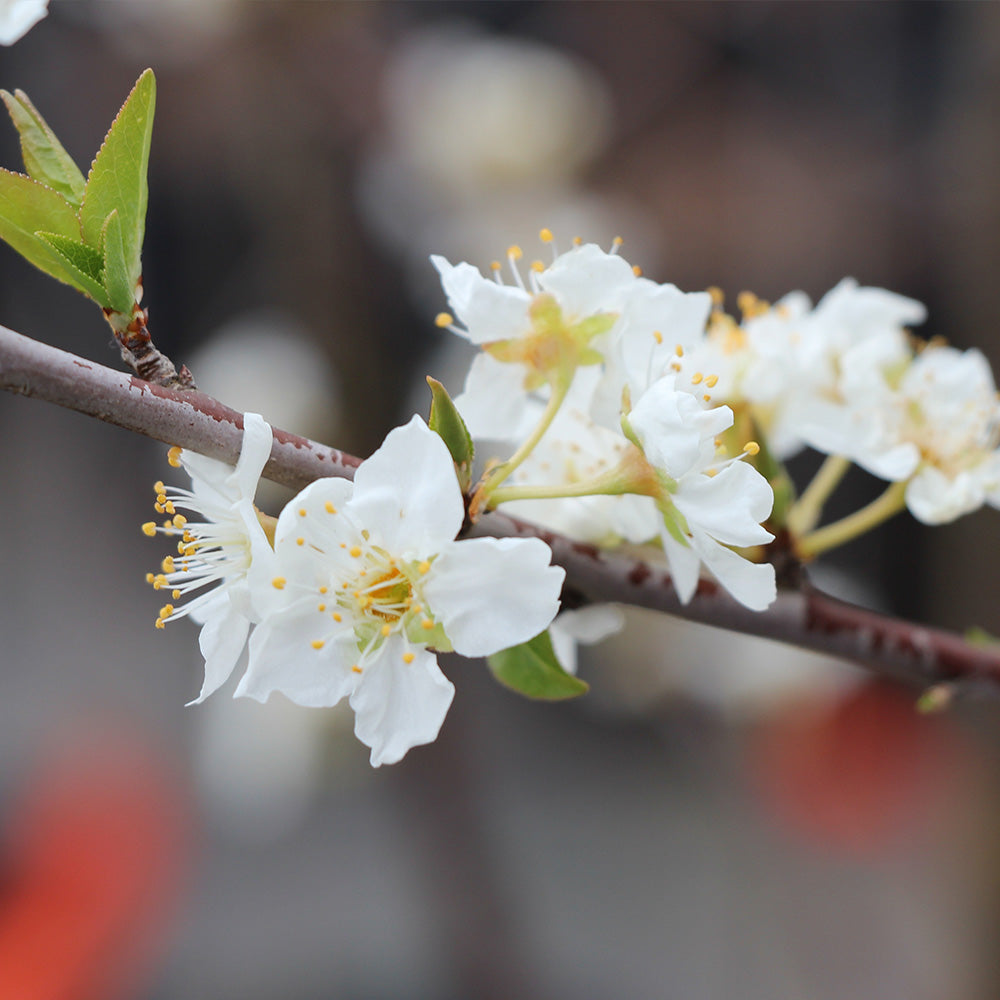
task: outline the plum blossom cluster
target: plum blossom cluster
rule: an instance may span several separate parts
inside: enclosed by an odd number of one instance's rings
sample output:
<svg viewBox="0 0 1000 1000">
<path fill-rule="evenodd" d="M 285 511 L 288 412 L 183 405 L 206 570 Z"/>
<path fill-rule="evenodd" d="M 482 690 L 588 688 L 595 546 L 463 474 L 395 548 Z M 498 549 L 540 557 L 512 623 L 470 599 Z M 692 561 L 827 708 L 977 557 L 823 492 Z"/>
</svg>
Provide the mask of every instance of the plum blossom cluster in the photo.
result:
<svg viewBox="0 0 1000 1000">
<path fill-rule="evenodd" d="M 785 553 L 804 560 L 860 534 L 905 507 L 926 524 L 947 522 L 986 503 L 1000 507 L 1000 405 L 990 368 L 980 353 L 916 340 L 908 328 L 925 320 L 924 306 L 911 299 L 845 279 L 815 305 L 799 291 L 771 305 L 745 292 L 738 297 L 739 318 L 726 312 L 720 291 L 688 292 L 647 279 L 617 252 L 579 243 L 559 254 L 550 231 L 541 231 L 552 260 L 526 265 L 517 246 L 485 276 L 473 265 L 432 257 L 451 309 L 436 322 L 480 347 L 461 394 L 452 402 L 437 382 L 430 427 L 419 417 L 392 431 L 351 480 L 322 478 L 305 488 L 273 519 L 254 507 L 255 489 L 271 452 L 272 431 L 259 415 L 245 415 L 243 448 L 236 467 L 174 449 L 170 461 L 190 473 L 190 490 L 156 484 L 158 521 L 142 526 L 147 534 L 173 536 L 178 547 L 147 580 L 170 597 L 156 620 L 158 628 L 185 616 L 198 623 L 206 676 L 197 702 L 223 686 L 249 651 L 234 694 L 264 700 L 276 691 L 303 705 L 321 707 L 348 699 L 374 766 L 400 760 L 410 747 L 435 740 L 455 692 L 436 662 L 441 651 L 488 658 L 499 679 L 536 696 L 543 675 L 561 698 L 586 688 L 574 677 L 577 642 L 596 642 L 621 627 L 621 613 L 609 606 L 558 613 L 564 574 L 541 539 L 459 538 L 463 525 L 498 507 L 599 547 L 643 546 L 650 561 L 663 560 L 681 602 L 689 602 L 708 578 L 748 609 L 762 611 L 774 601 L 778 585 L 769 546 L 780 531 Z M 853 462 L 890 483 L 881 497 L 842 520 L 818 527 L 824 504 Z M 807 445 L 828 455 L 813 481 L 797 496 L 782 463 Z M 498 453 L 473 481 L 474 440 L 487 441 Z"/>
<path fill-rule="evenodd" d="M 156 484 L 156 509 L 165 521 L 143 524 L 145 534 L 176 537 L 177 549 L 147 581 L 170 596 L 156 620 L 159 627 L 186 615 L 201 626 L 200 643 L 206 666 L 200 701 L 227 681 L 248 645 L 248 664 L 234 694 L 264 701 L 276 690 L 301 705 L 323 707 L 347 698 L 355 713 L 357 737 L 370 747 L 373 766 L 399 761 L 410 747 L 435 740 L 455 691 L 439 667 L 435 653 L 454 651 L 471 658 L 488 655 L 529 640 L 545 630 L 557 613 L 564 571 L 550 565 L 551 551 L 540 539 L 456 539 L 465 517 L 464 501 L 447 446 L 418 416 L 390 433 L 380 449 L 359 467 L 354 480 L 318 479 L 290 501 L 275 521 L 254 508 L 254 494 L 273 442 L 270 427 L 256 414 L 245 414 L 243 448 L 236 468 L 184 451 L 172 451 L 170 460 L 191 474 L 190 491 Z"/>
<path fill-rule="evenodd" d="M 690 292 L 651 281 L 621 258 L 617 238 L 609 251 L 579 242 L 560 254 L 549 230 L 540 232 L 552 259 L 526 264 L 516 245 L 485 275 L 469 264 L 432 257 L 451 309 L 437 323 L 480 347 L 457 403 L 473 434 L 514 452 L 482 478 L 478 495 L 481 506 L 498 506 L 595 545 L 646 544 L 662 548 L 681 600 L 690 601 L 705 570 L 749 609 L 763 610 L 775 597 L 775 578 L 764 548 L 781 528 L 801 559 L 851 539 L 905 507 L 925 523 L 943 523 L 987 503 L 1000 507 L 1000 408 L 990 368 L 980 352 L 917 342 L 908 328 L 925 321 L 925 308 L 915 300 L 845 279 L 815 305 L 797 291 L 771 305 L 746 292 L 738 297 L 739 317 L 728 314 L 720 291 Z M 817 528 L 824 503 L 852 462 L 891 483 L 882 498 L 843 521 Z M 782 463 L 808 445 L 829 456 L 815 479 L 797 498 Z"/>
</svg>

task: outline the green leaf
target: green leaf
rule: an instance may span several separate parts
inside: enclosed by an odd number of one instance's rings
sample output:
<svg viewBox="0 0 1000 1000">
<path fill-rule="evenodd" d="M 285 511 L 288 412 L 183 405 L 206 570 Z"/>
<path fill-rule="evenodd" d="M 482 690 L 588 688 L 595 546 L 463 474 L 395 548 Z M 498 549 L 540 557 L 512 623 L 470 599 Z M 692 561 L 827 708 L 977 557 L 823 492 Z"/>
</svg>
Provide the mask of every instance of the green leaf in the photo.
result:
<svg viewBox="0 0 1000 1000">
<path fill-rule="evenodd" d="M 103 259 L 100 253 L 72 238 L 52 233 L 40 232 L 36 235 L 54 249 L 61 257 L 65 266 L 70 270 L 75 279 L 74 286 L 103 307 L 111 304 L 103 283 Z"/>
<path fill-rule="evenodd" d="M 468 490 L 471 480 L 474 451 L 473 440 L 462 418 L 453 401 L 442 384 L 428 375 L 426 379 L 432 393 L 432 403 L 428 423 L 429 427 L 441 437 L 447 446 L 455 464 L 460 486 L 463 493 Z"/>
<path fill-rule="evenodd" d="M 135 304 L 135 283 L 131 283 L 124 251 L 121 226 L 117 209 L 107 216 L 102 232 L 104 283 L 112 309 L 119 313 L 130 315 Z"/>
<path fill-rule="evenodd" d="M 496 653 L 488 658 L 490 669 L 500 683 L 532 699 L 555 701 L 576 697 L 589 691 L 589 684 L 565 671 L 557 660 L 548 631 L 544 631 L 528 642 Z"/>
<path fill-rule="evenodd" d="M 100 249 L 106 221 L 111 213 L 117 209 L 121 234 L 122 250 L 130 286 L 134 289 L 141 276 L 141 253 L 148 196 L 147 171 L 155 102 L 155 79 L 151 70 L 146 70 L 140 77 L 112 125 L 91 167 L 80 212 L 83 240 L 90 246 Z"/>
<path fill-rule="evenodd" d="M 19 89 L 12 95 L 5 90 L 0 90 L 0 95 L 20 136 L 22 154 L 27 175 L 50 187 L 68 200 L 75 208 L 79 208 L 83 198 L 85 185 L 83 174 L 24 92 Z"/>
<path fill-rule="evenodd" d="M 79 278 L 80 272 L 48 241 L 53 235 L 79 242 L 80 234 L 79 221 L 72 205 L 56 191 L 24 175 L 0 169 L 0 237 L 31 263 L 49 275 L 70 285 L 87 295 L 92 294 Z"/>
</svg>

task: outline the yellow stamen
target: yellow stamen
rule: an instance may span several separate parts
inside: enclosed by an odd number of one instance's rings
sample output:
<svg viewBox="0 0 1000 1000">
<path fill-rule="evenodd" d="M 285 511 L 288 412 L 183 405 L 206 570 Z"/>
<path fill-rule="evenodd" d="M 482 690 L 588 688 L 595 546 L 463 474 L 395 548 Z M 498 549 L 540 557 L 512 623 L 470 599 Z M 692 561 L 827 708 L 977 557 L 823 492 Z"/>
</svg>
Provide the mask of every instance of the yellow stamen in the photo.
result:
<svg viewBox="0 0 1000 1000">
<path fill-rule="evenodd" d="M 180 528 L 184 527 L 187 523 L 187 519 L 183 515 L 177 514 L 172 519 L 173 526 Z"/>
<path fill-rule="evenodd" d="M 154 537 L 157 531 L 157 526 L 155 522 L 150 521 L 142 524 L 141 529 L 146 536 Z"/>
<path fill-rule="evenodd" d="M 709 388 L 714 388 L 718 381 L 718 376 L 714 374 L 708 376 L 705 380 L 705 385 Z"/>
<path fill-rule="evenodd" d="M 272 579 L 272 585 L 275 589 L 282 590 L 284 589 L 287 583 L 287 579 L 282 576 L 277 576 Z"/>
<path fill-rule="evenodd" d="M 391 626 L 387 623 L 382 626 L 381 630 L 381 634 L 385 637 L 389 636 L 392 630 Z"/>
<path fill-rule="evenodd" d="M 754 456 L 760 453 L 760 445 L 755 441 L 750 440 L 744 446 L 744 451 L 749 455 Z"/>
<path fill-rule="evenodd" d="M 434 322 L 436 326 L 440 328 L 446 328 L 450 326 L 454 323 L 454 317 L 450 314 L 446 312 L 441 312 L 436 315 Z"/>
<path fill-rule="evenodd" d="M 161 563 L 161 568 L 164 573 L 171 573 L 175 572 L 175 562 L 172 556 L 166 556 Z"/>
<path fill-rule="evenodd" d="M 314 650 L 319 650 L 323 648 L 325 644 L 325 640 L 318 639 L 312 641 L 311 645 Z"/>
<path fill-rule="evenodd" d="M 321 586 L 319 589 L 319 593 L 321 594 L 325 594 L 329 591 L 327 586 Z"/>
<path fill-rule="evenodd" d="M 549 228 L 542 228 L 539 232 L 539 239 L 544 243 L 551 243 L 554 238 L 553 234 Z"/>
<path fill-rule="evenodd" d="M 154 582 L 154 575 L 150 572 L 145 575 L 146 583 L 151 584 L 155 583 Z"/>
<path fill-rule="evenodd" d="M 691 378 L 691 383 L 696 386 L 702 382 L 704 377 L 701 372 L 696 372 Z"/>
<path fill-rule="evenodd" d="M 654 339 L 657 344 L 663 344 L 663 334 L 659 331 L 654 331 L 653 334 Z"/>
<path fill-rule="evenodd" d="M 418 571 L 422 574 L 426 574 L 429 570 L 431 565 L 429 561 L 424 560 L 419 563 L 418 567 Z"/>
<path fill-rule="evenodd" d="M 296 543 L 299 547 L 304 545 L 304 537 L 299 537 L 296 539 Z"/>
<path fill-rule="evenodd" d="M 360 674 L 361 672 L 362 674 L 362 668 L 361 668 L 357 665 L 353 665 L 351 668 L 352 672 Z"/>
<path fill-rule="evenodd" d="M 636 277 L 642 277 L 642 268 L 638 265 L 632 265 L 632 271 Z"/>
<path fill-rule="evenodd" d="M 333 504 L 328 500 L 325 504 L 325 509 L 328 513 L 333 514 L 337 514 L 337 511 Z"/>
<path fill-rule="evenodd" d="M 413 662 L 415 658 L 415 654 L 410 651 L 405 652 L 402 658 L 404 662 L 408 664 Z"/>
<path fill-rule="evenodd" d="M 342 621 L 342 617 L 339 613 L 335 612 L 332 615 L 333 620 L 339 623 Z"/>
<path fill-rule="evenodd" d="M 540 260 L 534 260 L 530 266 L 532 271 L 539 273 L 544 272 L 545 268 L 545 264 Z"/>
<path fill-rule="evenodd" d="M 180 457 L 182 450 L 179 446 L 174 446 L 169 449 L 167 454 L 168 464 L 175 468 L 181 466 Z"/>
<path fill-rule="evenodd" d="M 523 256 L 523 251 L 518 245 L 511 245 L 507 250 L 507 257 L 514 261 L 520 260 Z"/>
<path fill-rule="evenodd" d="M 360 557 L 362 551 L 359 546 L 353 546 L 350 550 L 350 556 L 356 558 Z"/>
<path fill-rule="evenodd" d="M 423 629 L 428 630 L 434 628 L 434 622 L 430 619 L 424 619 L 421 624 Z"/>
</svg>

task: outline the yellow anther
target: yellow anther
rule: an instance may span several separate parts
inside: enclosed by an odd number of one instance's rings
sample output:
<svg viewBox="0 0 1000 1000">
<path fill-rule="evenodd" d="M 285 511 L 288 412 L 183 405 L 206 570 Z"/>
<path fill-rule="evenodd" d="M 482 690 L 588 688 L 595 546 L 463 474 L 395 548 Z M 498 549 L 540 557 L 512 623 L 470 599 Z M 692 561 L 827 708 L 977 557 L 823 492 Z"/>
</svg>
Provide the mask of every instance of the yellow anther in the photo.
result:
<svg viewBox="0 0 1000 1000">
<path fill-rule="evenodd" d="M 159 574 L 154 577 L 153 584 L 153 588 L 156 590 L 162 589 L 167 583 L 166 578 L 161 574 Z"/>
<path fill-rule="evenodd" d="M 612 241 L 612 246 L 615 248 L 619 248 L 624 242 L 623 238 L 619 236 L 615 236 Z"/>
<path fill-rule="evenodd" d="M 355 545 L 350 549 L 350 553 L 351 557 L 357 558 L 361 556 L 362 551 L 360 547 Z"/>
<path fill-rule="evenodd" d="M 718 375 L 713 374 L 706 377 L 705 381 L 705 385 L 709 388 L 714 388 L 718 381 Z"/>
<path fill-rule="evenodd" d="M 157 629 L 165 629 L 165 623 L 161 618 L 157 618 L 154 624 Z"/>
<path fill-rule="evenodd" d="M 346 549 L 346 543 L 342 542 L 341 544 L 340 542 L 340 547 Z"/>
<path fill-rule="evenodd" d="M 167 513 L 172 515 L 176 513 L 176 509 L 172 501 L 167 500 L 163 505 L 164 511 Z"/>
<path fill-rule="evenodd" d="M 168 530 L 172 530 L 174 526 L 171 520 L 165 520 L 162 524 L 163 528 Z"/>
<path fill-rule="evenodd" d="M 319 650 L 323 648 L 325 644 L 325 640 L 318 639 L 312 641 L 311 645 L 314 650 Z"/>
<path fill-rule="evenodd" d="M 324 585 L 324 586 L 319 587 L 319 593 L 322 594 L 326 594 L 328 591 L 328 587 Z"/>
<path fill-rule="evenodd" d="M 744 446 L 744 450 L 749 456 L 754 456 L 760 453 L 760 445 L 755 441 L 750 440 Z"/>
<path fill-rule="evenodd" d="M 176 513 L 172 519 L 173 526 L 180 528 L 184 527 L 187 523 L 187 519 L 182 515 Z"/>
<path fill-rule="evenodd" d="M 544 272 L 545 268 L 545 264 L 540 260 L 534 260 L 530 266 L 532 271 L 539 273 Z"/>
<path fill-rule="evenodd" d="M 157 493 L 156 503 L 161 504 L 165 504 L 167 501 L 167 496 L 162 490 Z"/>
<path fill-rule="evenodd" d="M 705 474 L 710 478 L 713 478 L 717 475 L 719 470 L 712 468 L 714 469 L 708 469 Z"/>
<path fill-rule="evenodd" d="M 158 503 L 154 503 L 154 510 L 159 514 L 165 513 L 165 508 L 162 503 L 156 502 Z"/>
<path fill-rule="evenodd" d="M 507 256 L 510 260 L 515 261 L 520 260 L 523 256 L 523 250 L 517 245 L 511 245 L 507 250 Z"/>
<path fill-rule="evenodd" d="M 431 565 L 428 560 L 424 560 L 419 563 L 418 567 L 418 571 L 422 574 L 426 574 L 429 570 Z"/>
<path fill-rule="evenodd" d="M 161 568 L 164 573 L 171 573 L 175 572 L 175 562 L 172 556 L 166 556 L 161 563 Z"/>
<path fill-rule="evenodd" d="M 407 664 L 412 663 L 415 658 L 415 654 L 411 651 L 408 651 L 403 654 L 402 660 Z"/>
<path fill-rule="evenodd" d="M 391 626 L 387 623 L 381 627 L 381 633 L 384 637 L 388 637 L 391 634 L 392 630 Z"/>
<path fill-rule="evenodd" d="M 356 664 L 351 667 L 352 672 L 359 674 L 363 673 L 362 672 L 362 668 L 361 668 Z"/>
<path fill-rule="evenodd" d="M 325 509 L 328 513 L 333 514 L 338 513 L 335 507 L 330 501 L 326 501 L 325 505 Z"/>
<path fill-rule="evenodd" d="M 326 611 L 326 604 L 322 603 L 320 603 L 317 607 L 318 612 L 323 613 Z"/>
<path fill-rule="evenodd" d="M 299 546 L 303 546 L 305 542 L 304 537 L 298 537 L 296 540 L 296 544 Z"/>
<path fill-rule="evenodd" d="M 372 598 L 368 595 L 364 595 L 359 599 L 359 604 L 362 610 L 366 609 L 370 606 L 372 602 Z"/>
<path fill-rule="evenodd" d="M 572 238 L 572 244 L 575 246 L 580 246 L 582 243 L 582 239 L 579 235 Z"/>
<path fill-rule="evenodd" d="M 421 623 L 422 627 L 426 630 L 431 630 L 434 626 L 434 622 L 430 619 L 424 619 Z"/>
<path fill-rule="evenodd" d="M 713 306 L 720 307 L 723 305 L 725 296 L 721 288 L 717 286 L 711 286 L 706 290 L 711 299 Z"/>
<path fill-rule="evenodd" d="M 422 609 L 422 605 L 418 604 L 412 606 L 411 611 L 413 614 L 417 614 L 421 613 Z M 406 602 L 409 605 L 412 599 L 408 598 Z"/>
<path fill-rule="evenodd" d="M 499 272 L 502 268 L 502 263 L 496 260 L 492 260 L 490 264 L 490 269 L 494 272 Z"/>
<path fill-rule="evenodd" d="M 691 378 L 691 383 L 694 385 L 698 385 L 703 381 L 704 377 L 701 372 L 696 372 Z"/>
<path fill-rule="evenodd" d="M 661 345 L 663 342 L 663 334 L 659 331 L 653 331 L 653 337 L 656 343 Z"/>
<path fill-rule="evenodd" d="M 298 513 L 300 517 L 306 517 L 307 515 L 307 509 L 303 507 L 299 508 Z"/>
<path fill-rule="evenodd" d="M 712 397 L 707 393 L 704 393 L 702 399 L 706 402 L 710 402 Z"/>
<path fill-rule="evenodd" d="M 159 612 L 160 617 L 165 619 L 172 615 L 175 609 L 173 605 L 168 603 L 161 608 Z"/>
<path fill-rule="evenodd" d="M 148 584 L 153 584 L 155 579 L 153 574 L 150 572 L 145 575 L 145 579 Z"/>
<path fill-rule="evenodd" d="M 172 599 L 177 600 L 181 597 L 181 591 L 178 589 L 174 589 L 171 594 Z"/>
<path fill-rule="evenodd" d="M 684 357 L 684 350 L 683 345 L 679 344 L 675 344 L 675 353 L 677 357 Z"/>
<path fill-rule="evenodd" d="M 632 271 L 636 277 L 641 277 L 643 272 L 642 273 L 642 268 L 638 265 L 632 265 Z"/>
<path fill-rule="evenodd" d="M 549 228 L 542 228 L 539 232 L 539 239 L 544 243 L 551 243 L 554 238 L 553 234 Z"/>
<path fill-rule="evenodd" d="M 333 620 L 338 623 L 342 621 L 342 617 L 339 613 L 335 612 L 332 615 Z"/>
<path fill-rule="evenodd" d="M 173 446 L 168 451 L 167 455 L 168 463 L 173 467 L 181 467 L 180 457 L 182 450 L 179 446 Z"/>
<path fill-rule="evenodd" d="M 161 481 L 158 480 L 153 487 L 154 491 L 159 495 L 164 494 L 166 489 L 165 484 Z"/>
<path fill-rule="evenodd" d="M 157 531 L 157 526 L 155 522 L 150 521 L 142 524 L 141 528 L 144 534 L 150 537 L 154 537 Z"/>
<path fill-rule="evenodd" d="M 450 314 L 446 312 L 441 312 L 436 315 L 434 322 L 436 326 L 440 328 L 446 328 L 450 326 L 454 323 L 454 317 Z"/>
<path fill-rule="evenodd" d="M 277 576 L 272 579 L 272 585 L 275 589 L 282 590 L 284 589 L 287 583 L 287 579 L 282 576 Z"/>
</svg>

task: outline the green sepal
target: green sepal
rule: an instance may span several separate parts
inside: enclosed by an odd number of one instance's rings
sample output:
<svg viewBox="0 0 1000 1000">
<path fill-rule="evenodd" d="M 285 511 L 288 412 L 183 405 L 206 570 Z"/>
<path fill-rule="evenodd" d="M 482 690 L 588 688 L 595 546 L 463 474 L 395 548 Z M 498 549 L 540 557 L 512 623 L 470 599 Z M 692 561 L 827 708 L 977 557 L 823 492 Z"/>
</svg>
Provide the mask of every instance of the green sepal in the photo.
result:
<svg viewBox="0 0 1000 1000">
<path fill-rule="evenodd" d="M 46 122 L 23 91 L 17 89 L 12 96 L 7 90 L 0 90 L 0 95 L 20 136 L 21 150 L 26 172 L 29 176 L 59 193 L 75 208 L 79 208 L 84 195 L 85 181 L 80 169 L 66 151 Z"/>
<path fill-rule="evenodd" d="M 80 220 L 84 242 L 97 249 L 101 249 L 106 221 L 111 213 L 117 210 L 121 236 L 122 256 L 126 266 L 127 285 L 134 290 L 141 276 L 141 253 L 148 196 L 147 172 L 155 102 L 155 80 L 152 70 L 147 69 L 140 77 L 112 124 L 91 166 L 80 211 Z"/>
<path fill-rule="evenodd" d="M 130 283 L 128 269 L 124 252 L 121 226 L 118 211 L 114 209 L 105 220 L 102 235 L 104 283 L 110 306 L 116 312 L 131 317 L 135 304 L 135 283 Z"/>
<path fill-rule="evenodd" d="M 56 233 L 39 232 L 36 235 L 56 251 L 62 259 L 64 265 L 72 274 L 74 287 L 95 301 L 103 308 L 109 306 L 109 298 L 103 283 L 103 259 L 100 253 L 76 240 Z"/>
<path fill-rule="evenodd" d="M 75 242 L 80 240 L 79 221 L 72 205 L 60 194 L 51 188 L 23 174 L 0 169 L 0 237 L 31 263 L 47 274 L 89 295 L 79 277 L 80 272 L 42 235 L 62 237 Z"/>
<path fill-rule="evenodd" d="M 538 700 L 555 701 L 577 697 L 589 691 L 589 685 L 563 669 L 556 657 L 549 632 L 546 630 L 527 642 L 501 651 L 488 657 L 489 667 L 498 681 L 505 686 L 527 697 Z"/>
<path fill-rule="evenodd" d="M 968 644 L 980 648 L 988 648 L 1000 645 L 1000 639 L 979 626 L 971 626 L 965 630 L 963 637 Z"/>
<path fill-rule="evenodd" d="M 463 493 L 468 491 L 471 481 L 474 452 L 473 440 L 461 415 L 443 385 L 428 375 L 426 379 L 432 393 L 432 403 L 427 425 L 442 438 L 448 448 L 454 462 L 460 487 Z"/>
</svg>

